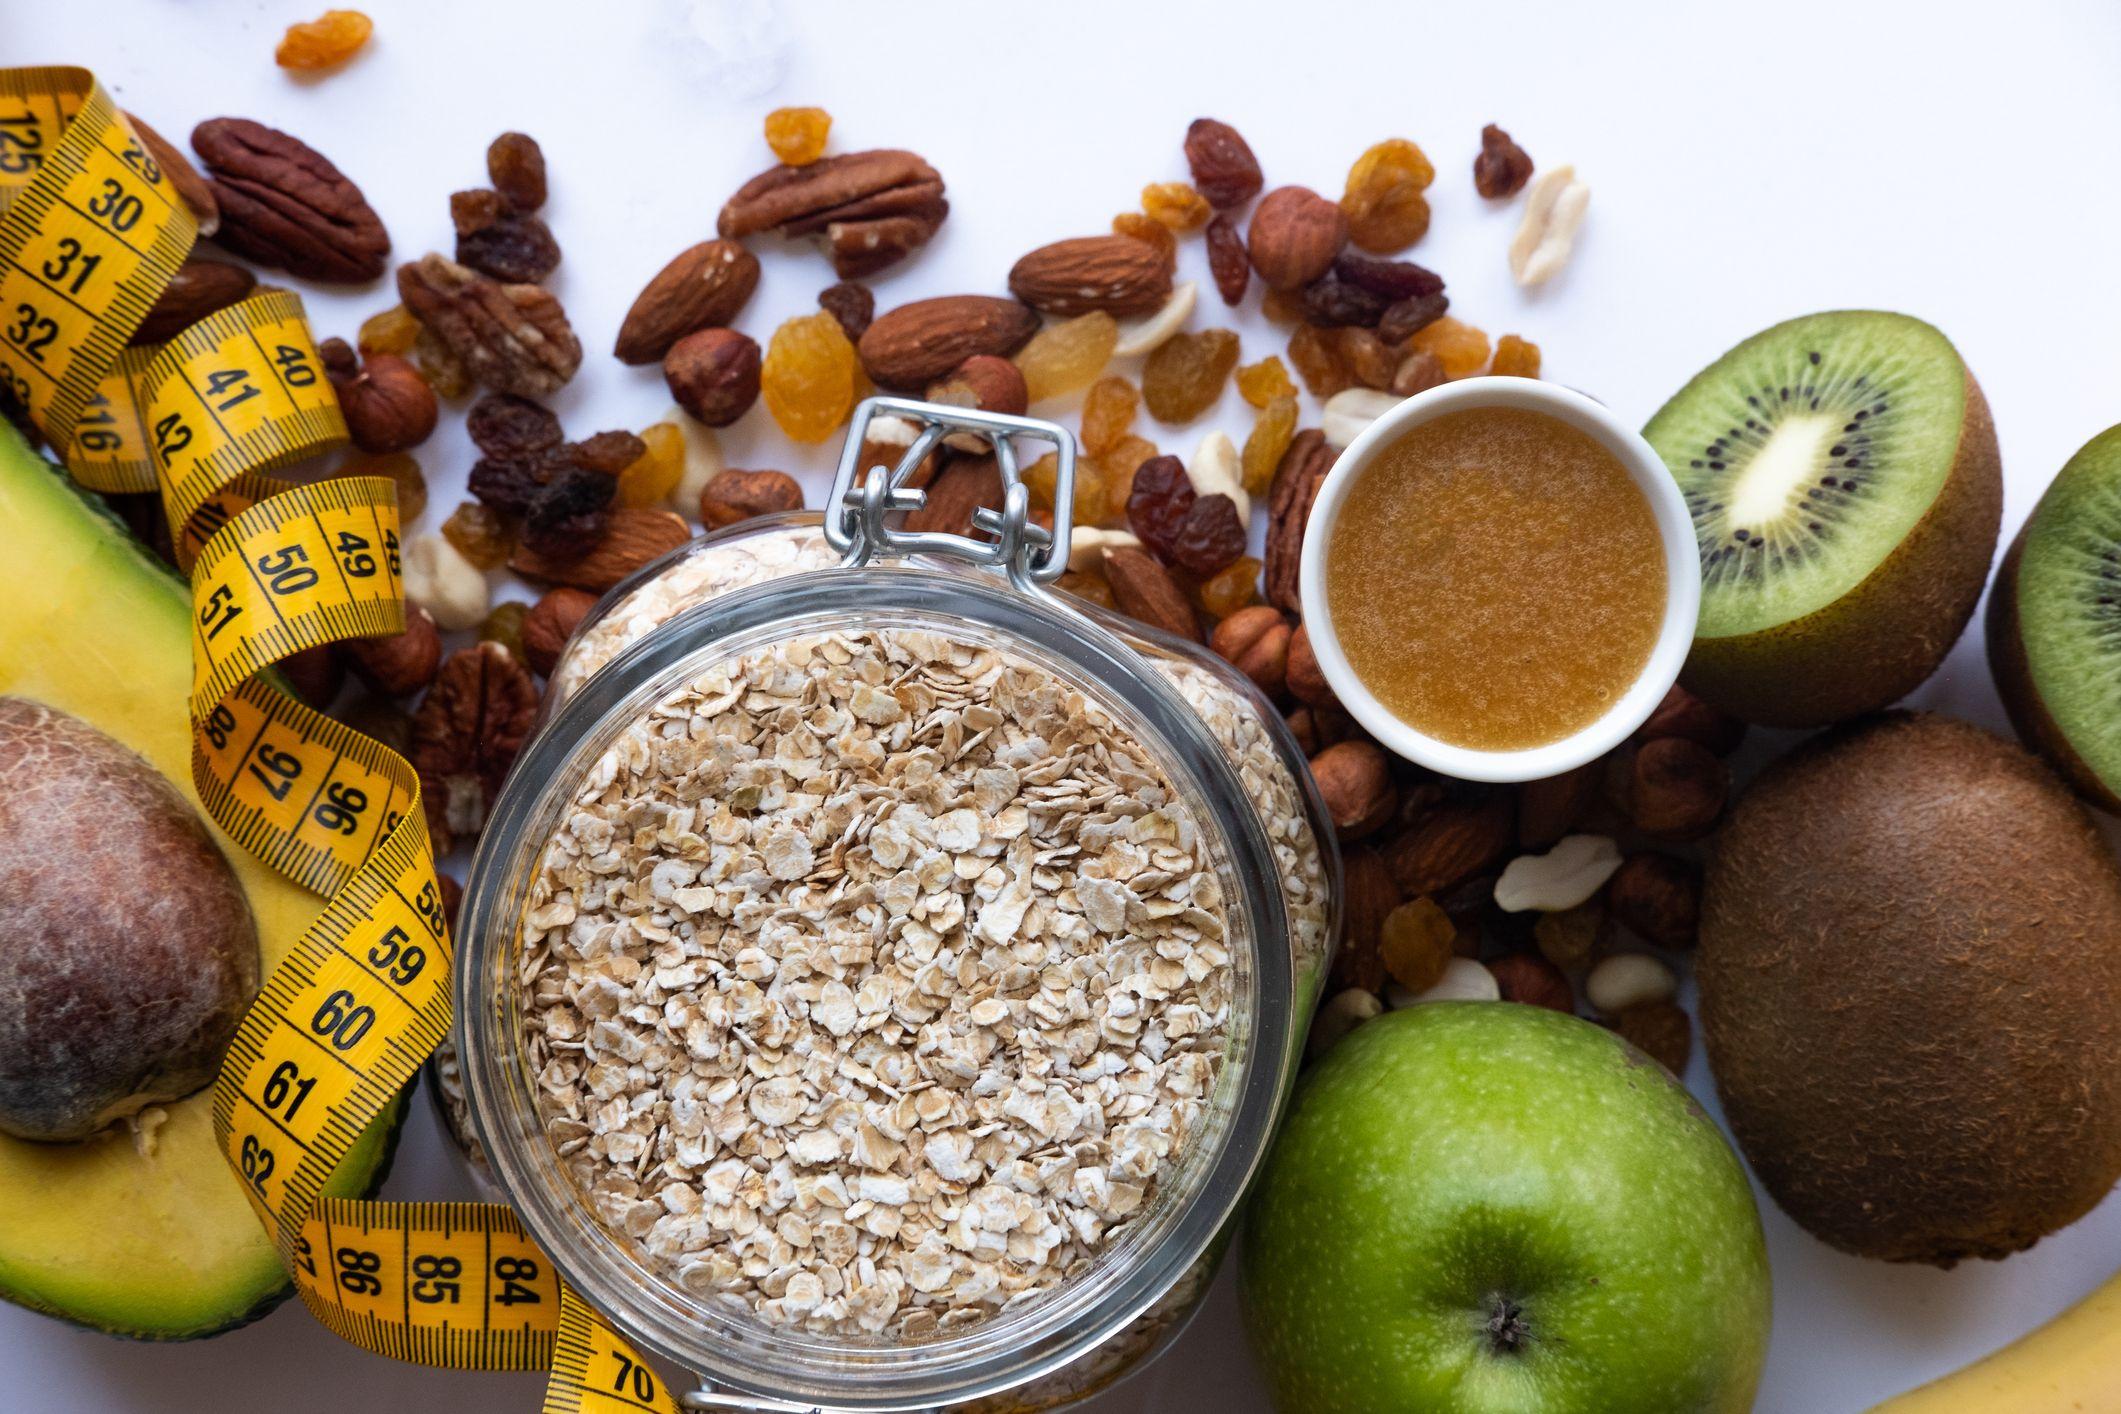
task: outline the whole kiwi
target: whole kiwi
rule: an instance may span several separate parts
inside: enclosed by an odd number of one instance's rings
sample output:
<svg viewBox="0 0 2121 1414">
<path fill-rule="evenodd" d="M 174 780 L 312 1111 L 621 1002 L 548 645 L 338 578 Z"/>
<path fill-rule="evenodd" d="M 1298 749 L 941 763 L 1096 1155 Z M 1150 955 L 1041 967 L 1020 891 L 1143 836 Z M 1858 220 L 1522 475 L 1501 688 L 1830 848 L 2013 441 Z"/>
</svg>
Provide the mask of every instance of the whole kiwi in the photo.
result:
<svg viewBox="0 0 2121 1414">
<path fill-rule="evenodd" d="M 2121 1178 L 2121 871 L 2088 815 L 2044 763 L 1982 729 L 1931 714 L 1895 713 L 1855 722 L 1804 744 L 1754 781 L 1714 840 L 1705 880 L 1697 971 L 1705 1046 L 1731 1129 L 1766 1188 L 1799 1225 L 1857 1256 L 1948 1266 L 1965 1257 L 2004 1258 L 2083 1215 Z"/>
</svg>

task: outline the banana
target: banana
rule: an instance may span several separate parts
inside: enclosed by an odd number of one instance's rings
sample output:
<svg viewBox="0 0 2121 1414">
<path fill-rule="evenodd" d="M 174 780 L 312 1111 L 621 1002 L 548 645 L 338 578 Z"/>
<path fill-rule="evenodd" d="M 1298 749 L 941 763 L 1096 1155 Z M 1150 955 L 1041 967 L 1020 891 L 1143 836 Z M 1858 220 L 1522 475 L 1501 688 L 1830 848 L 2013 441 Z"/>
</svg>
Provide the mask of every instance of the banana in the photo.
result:
<svg viewBox="0 0 2121 1414">
<path fill-rule="evenodd" d="M 2121 1274 L 2116 1275 L 2053 1320 L 1971 1365 L 1873 1407 L 1868 1414 L 2106 1414 L 2121 1410 Z"/>
</svg>

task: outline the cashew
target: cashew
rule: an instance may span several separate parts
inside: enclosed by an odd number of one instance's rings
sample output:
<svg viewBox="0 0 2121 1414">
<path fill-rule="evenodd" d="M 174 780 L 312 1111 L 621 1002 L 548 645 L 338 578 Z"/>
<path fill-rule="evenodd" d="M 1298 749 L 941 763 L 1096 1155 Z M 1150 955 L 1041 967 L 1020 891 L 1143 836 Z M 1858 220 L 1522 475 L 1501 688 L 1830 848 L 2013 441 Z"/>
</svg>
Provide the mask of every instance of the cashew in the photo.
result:
<svg viewBox="0 0 2121 1414">
<path fill-rule="evenodd" d="M 1163 305 L 1153 312 L 1119 323 L 1118 339 L 1112 352 L 1115 358 L 1148 354 L 1179 331 L 1193 312 L 1197 296 L 1197 285 L 1190 281 L 1177 284 Z"/>
<path fill-rule="evenodd" d="M 1384 1009 L 1382 1001 L 1373 993 L 1357 987 L 1344 990 L 1331 997 L 1320 1009 L 1311 1024 L 1306 1045 L 1306 1057 L 1311 1060 L 1321 1056 L 1362 1023 L 1381 1014 Z"/>
<path fill-rule="evenodd" d="M 700 511 L 700 497 L 708 481 L 724 469 L 724 461 L 715 432 L 674 405 L 660 419 L 677 425 L 684 434 L 684 468 L 668 499 L 669 507 L 689 520 L 698 518 Z"/>
<path fill-rule="evenodd" d="M 1610 1018 L 1637 1006 L 1670 1000 L 1677 991 L 1677 979 L 1671 968 L 1654 956 L 1642 953 L 1618 953 L 1605 958 L 1592 968 L 1584 982 L 1584 996 L 1598 1012 Z"/>
<path fill-rule="evenodd" d="M 402 576 L 405 598 L 427 609 L 440 629 L 451 631 L 475 628 L 488 613 L 491 593 L 485 575 L 440 533 L 427 533 L 414 536 L 405 546 L 402 558 Z"/>
<path fill-rule="evenodd" d="M 1576 179 L 1573 166 L 1565 165 L 1545 171 L 1531 186 L 1524 218 L 1509 248 L 1509 265 L 1516 282 L 1522 286 L 1539 285 L 1561 271 L 1572 253 L 1574 239 L 1582 223 L 1590 195 L 1588 185 Z"/>
<path fill-rule="evenodd" d="M 1565 837 L 1543 855 L 1525 855 L 1509 862 L 1494 886 L 1494 900 L 1504 911 L 1519 912 L 1534 909 L 1552 913 L 1572 908 L 1588 900 L 1619 868 L 1623 858 L 1617 844 L 1607 836 L 1578 834 Z"/>
<path fill-rule="evenodd" d="M 1500 1001 L 1500 988 L 1495 975 L 1481 963 L 1467 958 L 1455 957 L 1447 964 L 1443 977 L 1426 991 L 1414 995 L 1396 983 L 1387 984 L 1386 1001 L 1394 1010 L 1418 1003 L 1453 1000 L 1480 1001 Z"/>
<path fill-rule="evenodd" d="M 1129 531 L 1077 525 L 1071 528 L 1068 568 L 1076 573 L 1089 573 L 1102 571 L 1105 552 L 1110 548 L 1139 547 L 1141 541 Z"/>
<path fill-rule="evenodd" d="M 1363 387 L 1354 387 L 1336 393 L 1323 404 L 1321 426 L 1327 443 L 1337 449 L 1344 449 L 1374 421 L 1404 399 L 1392 393 Z"/>
<path fill-rule="evenodd" d="M 1239 453 L 1232 439 L 1224 432 L 1214 431 L 1204 437 L 1187 468 L 1188 476 L 1197 495 L 1224 494 L 1234 502 L 1240 520 L 1249 524 L 1251 505 L 1249 495 L 1242 485 Z"/>
</svg>

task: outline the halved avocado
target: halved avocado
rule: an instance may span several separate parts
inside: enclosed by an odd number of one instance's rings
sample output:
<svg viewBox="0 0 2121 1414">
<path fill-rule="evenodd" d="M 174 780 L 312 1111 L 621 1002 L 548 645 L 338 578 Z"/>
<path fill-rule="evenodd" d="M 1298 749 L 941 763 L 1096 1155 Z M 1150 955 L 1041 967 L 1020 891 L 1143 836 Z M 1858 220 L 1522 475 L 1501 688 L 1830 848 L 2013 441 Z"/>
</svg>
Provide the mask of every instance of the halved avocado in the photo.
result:
<svg viewBox="0 0 2121 1414">
<path fill-rule="evenodd" d="M 291 1291 L 289 1280 L 213 1138 L 210 1090 L 165 1106 L 167 1116 L 146 1156 L 122 1129 L 75 1143 L 35 1143 L 0 1135 L 0 1297 L 80 1324 L 139 1339 L 183 1339 L 219 1333 L 262 1315 Z M 99 503 L 81 494 L 0 420 L 0 526 L 5 528 L 8 570 L 0 596 L 0 693 L 33 699 L 70 713 L 130 746 L 160 770 L 195 807 L 186 704 L 191 675 L 190 594 L 185 584 L 143 549 Z M 323 901 L 272 872 L 216 830 L 215 839 L 245 888 L 258 928 L 261 967 L 268 976 L 323 907 Z M 329 1186 L 335 1197 L 371 1193 L 386 1171 L 404 1106 L 402 1098 L 365 1131 Z"/>
</svg>

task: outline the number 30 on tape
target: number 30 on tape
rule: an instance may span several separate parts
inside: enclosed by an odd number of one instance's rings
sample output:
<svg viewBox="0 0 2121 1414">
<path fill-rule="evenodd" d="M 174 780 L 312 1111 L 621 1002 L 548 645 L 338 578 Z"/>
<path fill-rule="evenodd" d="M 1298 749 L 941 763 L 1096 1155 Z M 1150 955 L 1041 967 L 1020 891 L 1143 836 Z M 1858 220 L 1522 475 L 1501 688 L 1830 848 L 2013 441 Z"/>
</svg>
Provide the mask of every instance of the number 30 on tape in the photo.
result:
<svg viewBox="0 0 2121 1414">
<path fill-rule="evenodd" d="M 389 480 L 353 477 L 289 487 L 268 473 L 343 443 L 344 422 L 295 296 L 268 292 L 211 315 L 154 350 L 126 346 L 193 243 L 197 227 L 164 172 L 85 70 L 0 69 L 0 395 L 20 407 L 85 486 L 110 493 L 158 490 L 194 591 L 193 780 L 205 809 L 234 842 L 329 901 L 244 1015 L 213 1089 L 219 1142 L 313 1314 L 352 1343 L 396 1358 L 462 1369 L 552 1369 L 546 1411 L 676 1411 L 675 1402 L 634 1350 L 568 1288 L 502 1205 L 364 1203 L 324 1197 L 325 1186 L 363 1132 L 406 1086 L 449 1027 L 451 954 L 415 772 L 390 750 L 296 702 L 267 672 L 279 658 L 341 639 L 403 630 L 397 510 Z"/>
</svg>

